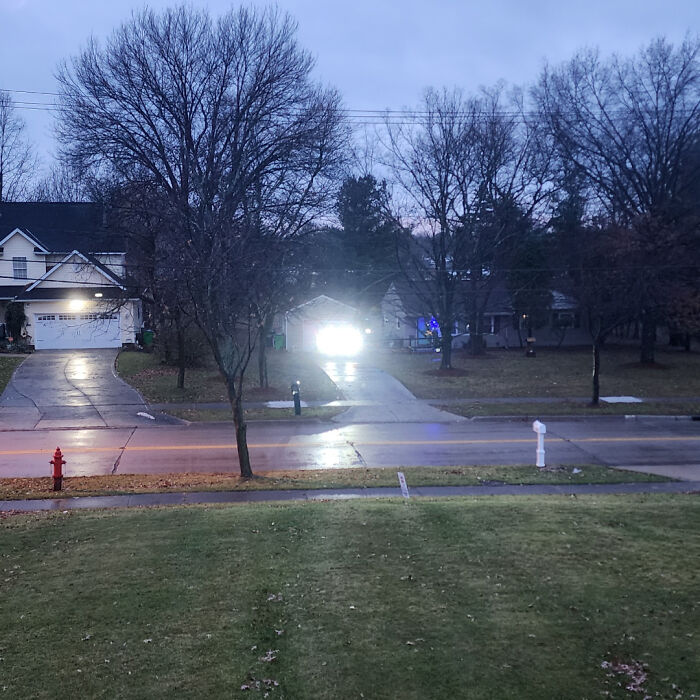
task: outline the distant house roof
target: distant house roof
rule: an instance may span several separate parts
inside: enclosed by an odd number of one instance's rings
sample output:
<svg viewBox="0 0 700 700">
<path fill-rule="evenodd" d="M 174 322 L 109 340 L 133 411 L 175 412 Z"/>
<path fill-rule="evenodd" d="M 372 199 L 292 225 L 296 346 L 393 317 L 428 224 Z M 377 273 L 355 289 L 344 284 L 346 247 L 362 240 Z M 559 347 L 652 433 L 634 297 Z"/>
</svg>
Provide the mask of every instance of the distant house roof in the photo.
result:
<svg viewBox="0 0 700 700">
<path fill-rule="evenodd" d="M 552 302 L 551 306 L 552 310 L 569 310 L 578 308 L 578 305 L 574 297 L 564 292 L 556 290 L 552 290 Z"/>
<path fill-rule="evenodd" d="M 0 202 L 0 240 L 18 228 L 47 250 L 56 253 L 67 253 L 75 249 L 91 253 L 125 252 L 125 242 L 123 237 L 108 228 L 104 221 L 105 208 L 101 204 L 85 203 L 8 202 Z"/>
<path fill-rule="evenodd" d="M 333 298 L 325 294 L 321 294 L 311 299 L 292 308 L 285 313 L 290 314 L 295 314 L 303 311 L 307 311 L 314 307 L 324 304 L 336 305 L 342 307 L 348 311 L 357 312 L 357 308 L 346 303 Z"/>
<path fill-rule="evenodd" d="M 419 317 L 434 312 L 429 307 L 428 301 L 433 297 L 431 289 L 434 282 L 428 281 L 410 281 L 403 278 L 393 282 L 389 292 L 393 289 L 399 299 L 403 312 L 410 317 Z M 512 314 L 513 311 L 509 292 L 504 284 L 496 282 L 488 292 L 488 299 L 484 313 L 489 314 Z M 464 306 L 466 300 L 471 293 L 469 282 L 465 280 L 459 283 L 455 291 L 455 310 L 458 316 L 464 316 L 466 312 Z M 481 290 L 479 294 L 485 294 Z"/>
</svg>

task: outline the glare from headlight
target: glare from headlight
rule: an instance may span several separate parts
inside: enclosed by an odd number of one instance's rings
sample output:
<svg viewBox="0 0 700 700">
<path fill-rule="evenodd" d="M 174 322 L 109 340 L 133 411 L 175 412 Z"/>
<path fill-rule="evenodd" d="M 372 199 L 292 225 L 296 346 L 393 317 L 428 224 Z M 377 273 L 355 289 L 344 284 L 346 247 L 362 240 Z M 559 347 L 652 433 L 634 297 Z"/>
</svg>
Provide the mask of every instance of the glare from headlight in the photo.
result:
<svg viewBox="0 0 700 700">
<path fill-rule="evenodd" d="M 361 351 L 363 344 L 363 338 L 361 333 L 355 328 L 351 326 L 343 324 L 335 324 L 323 327 L 318 333 L 316 338 L 317 348 L 320 353 L 330 356 L 352 356 L 356 355 Z"/>
</svg>

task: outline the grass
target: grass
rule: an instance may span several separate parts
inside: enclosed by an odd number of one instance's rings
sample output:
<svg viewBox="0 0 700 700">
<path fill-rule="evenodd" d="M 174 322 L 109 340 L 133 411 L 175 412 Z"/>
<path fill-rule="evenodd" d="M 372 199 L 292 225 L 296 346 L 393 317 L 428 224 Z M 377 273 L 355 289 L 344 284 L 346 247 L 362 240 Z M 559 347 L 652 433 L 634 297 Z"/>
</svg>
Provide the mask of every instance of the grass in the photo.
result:
<svg viewBox="0 0 700 700">
<path fill-rule="evenodd" d="M 454 352 L 453 361 L 454 373 L 439 373 L 439 356 L 432 353 L 418 354 L 401 351 L 374 353 L 372 363 L 396 377 L 420 398 L 432 399 L 520 397 L 587 398 L 591 392 L 591 357 L 589 349 L 539 348 L 535 358 L 526 358 L 521 350 L 491 350 L 482 358 L 471 358 L 463 352 Z M 638 365 L 638 349 L 612 346 L 603 350 L 601 365 L 601 392 L 603 396 L 630 395 L 642 398 L 700 397 L 700 354 L 673 350 L 657 350 L 657 365 L 649 367 Z"/>
<path fill-rule="evenodd" d="M 178 368 L 163 364 L 156 353 L 124 351 L 118 355 L 117 369 L 121 377 L 135 388 L 151 403 L 203 402 L 207 403 L 227 401 L 226 389 L 220 374 L 208 355 L 203 360 L 203 366 L 187 369 L 184 390 L 176 388 Z M 249 367 L 246 378 L 245 397 L 247 401 L 291 400 L 290 386 L 292 381 L 300 380 L 303 400 L 334 400 L 338 398 L 337 388 L 324 372 L 304 354 L 295 354 L 282 351 L 269 351 L 268 356 L 268 375 L 270 388 L 261 390 L 257 385 L 257 372 L 254 366 Z"/>
<path fill-rule="evenodd" d="M 113 475 L 68 477 L 63 480 L 63 492 L 52 492 L 52 478 L 0 478 L 0 500 L 109 495 L 120 494 L 205 491 L 281 490 L 384 487 L 398 487 L 397 469 L 383 468 L 356 468 L 352 469 L 273 471 L 260 473 L 250 481 L 231 474 L 180 473 L 161 475 Z M 597 465 L 584 465 L 542 469 L 536 467 L 493 465 L 488 466 L 420 467 L 401 467 L 409 487 L 477 485 L 498 483 L 509 484 L 563 484 L 653 482 L 669 481 L 666 477 L 609 468 Z"/>
<path fill-rule="evenodd" d="M 442 406 L 443 410 L 466 417 L 483 416 L 502 416 L 506 415 L 538 417 L 551 416 L 576 415 L 580 416 L 619 415 L 700 415 L 700 401 L 657 401 L 638 403 L 623 403 L 609 404 L 602 401 L 598 407 L 592 407 L 586 402 L 581 402 L 562 400 L 550 402 L 489 403 L 476 400 L 468 403 Z"/>
<path fill-rule="evenodd" d="M 249 408 L 244 411 L 247 420 L 292 420 L 301 418 L 307 420 L 311 418 L 322 420 L 329 420 L 348 409 L 340 407 L 322 407 L 303 407 L 301 417 L 295 416 L 293 408 Z M 193 408 L 181 409 L 168 409 L 167 414 L 192 422 L 232 422 L 233 419 L 231 409 L 213 409 Z"/>
<path fill-rule="evenodd" d="M 0 355 L 0 394 L 2 393 L 9 382 L 12 375 L 17 368 L 25 358 L 21 357 L 4 357 Z"/>
<path fill-rule="evenodd" d="M 695 496 L 453 499 L 448 501 L 315 503 L 80 512 L 5 517 L 1 525 L 2 580 L 0 685 L 9 697 L 169 698 L 176 697 L 285 698 L 447 698 L 494 699 L 688 697 L 700 694 L 698 563 L 700 556 L 700 510 Z M 640 694 L 626 691 L 628 669 L 646 673 Z"/>
<path fill-rule="evenodd" d="M 536 358 L 526 358 L 521 350 L 490 350 L 483 358 L 472 358 L 462 352 L 454 352 L 454 372 L 439 372 L 439 357 L 434 354 L 374 350 L 368 361 L 394 376 L 420 399 L 472 399 L 468 404 L 445 406 L 445 410 L 465 416 L 532 415 L 679 415 L 700 414 L 700 354 L 667 349 L 657 350 L 657 364 L 651 367 L 639 365 L 637 348 L 610 346 L 603 351 L 601 389 L 603 395 L 629 395 L 653 400 L 630 404 L 602 404 L 596 409 L 587 405 L 590 388 L 590 351 L 585 348 L 540 348 Z M 163 365 L 155 354 L 121 352 L 118 361 L 119 373 L 152 403 L 226 401 L 225 388 L 216 369 L 211 364 L 187 371 L 187 388 L 181 392 L 175 387 L 177 368 Z M 300 377 L 304 400 L 332 400 L 339 398 L 336 387 L 309 355 L 272 351 L 269 355 L 270 390 L 262 390 L 255 386 L 255 371 L 249 372 L 246 401 L 289 400 L 290 377 Z M 212 421 L 229 420 L 230 412 L 219 409 L 175 409 L 172 414 L 190 421 Z M 294 416 L 291 409 L 252 408 L 247 410 L 249 420 L 287 419 Z M 488 403 L 478 399 L 539 397 L 557 399 L 556 403 L 518 402 Z M 304 409 L 304 416 L 325 419 L 338 415 L 340 408 Z"/>
</svg>

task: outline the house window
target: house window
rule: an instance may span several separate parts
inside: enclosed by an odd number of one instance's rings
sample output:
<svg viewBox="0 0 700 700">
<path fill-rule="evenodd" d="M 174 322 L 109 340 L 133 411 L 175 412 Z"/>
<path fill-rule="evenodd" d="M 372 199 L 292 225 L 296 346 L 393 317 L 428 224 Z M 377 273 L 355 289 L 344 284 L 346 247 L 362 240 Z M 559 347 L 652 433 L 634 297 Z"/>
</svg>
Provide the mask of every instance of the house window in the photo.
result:
<svg viewBox="0 0 700 700">
<path fill-rule="evenodd" d="M 580 316 L 578 313 L 570 311 L 560 311 L 553 313 L 552 323 L 553 327 L 558 329 L 575 328 L 580 328 Z"/>
<path fill-rule="evenodd" d="M 15 279 L 27 279 L 27 261 L 26 257 L 13 257 L 13 275 Z"/>
</svg>

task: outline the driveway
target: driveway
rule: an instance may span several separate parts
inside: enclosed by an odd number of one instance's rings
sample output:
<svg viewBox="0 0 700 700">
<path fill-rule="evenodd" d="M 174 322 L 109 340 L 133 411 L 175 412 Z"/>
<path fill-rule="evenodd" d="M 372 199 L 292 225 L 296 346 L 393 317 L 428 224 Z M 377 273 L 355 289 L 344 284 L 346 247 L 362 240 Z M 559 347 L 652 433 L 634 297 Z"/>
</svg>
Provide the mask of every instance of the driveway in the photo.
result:
<svg viewBox="0 0 700 700">
<path fill-rule="evenodd" d="M 419 400 L 402 384 L 392 376 L 364 362 L 342 359 L 323 361 L 319 364 L 324 372 L 332 379 L 342 392 L 347 401 L 357 401 L 358 405 L 334 418 L 334 422 L 343 423 L 451 423 L 464 422 L 465 418 L 432 407 Z"/>
<path fill-rule="evenodd" d="M 114 365 L 117 349 L 95 350 L 39 351 L 29 356 L 17 370 L 0 398 L 0 429 L 123 427 L 151 424 L 155 421 L 136 414 L 148 411 L 142 397 L 115 374 Z"/>
</svg>

